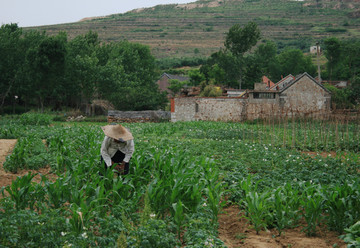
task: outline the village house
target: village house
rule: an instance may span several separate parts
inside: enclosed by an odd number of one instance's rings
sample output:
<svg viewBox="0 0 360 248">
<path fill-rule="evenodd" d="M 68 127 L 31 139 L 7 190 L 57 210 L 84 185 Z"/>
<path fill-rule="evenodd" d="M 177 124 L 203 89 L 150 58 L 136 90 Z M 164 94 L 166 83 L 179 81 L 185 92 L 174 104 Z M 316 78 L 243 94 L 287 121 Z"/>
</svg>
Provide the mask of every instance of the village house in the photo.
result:
<svg viewBox="0 0 360 248">
<path fill-rule="evenodd" d="M 181 82 L 188 81 L 189 79 L 189 78 L 184 76 L 174 75 L 166 73 L 163 73 L 157 82 L 158 86 L 160 90 L 160 91 L 164 91 L 168 92 L 168 96 L 170 99 L 172 91 L 169 89 L 168 88 L 170 85 L 169 81 L 172 80 L 177 80 Z"/>
<path fill-rule="evenodd" d="M 294 116 L 322 115 L 330 113 L 331 93 L 307 73 L 295 77 L 291 75 L 284 78 L 275 84 L 267 84 L 263 82 L 255 85 L 255 90 L 246 90 L 246 94 L 238 97 L 179 97 L 171 99 L 171 119 L 173 122 L 178 121 L 195 121 L 199 120 L 210 121 L 237 121 L 252 120 L 260 118 Z"/>
</svg>

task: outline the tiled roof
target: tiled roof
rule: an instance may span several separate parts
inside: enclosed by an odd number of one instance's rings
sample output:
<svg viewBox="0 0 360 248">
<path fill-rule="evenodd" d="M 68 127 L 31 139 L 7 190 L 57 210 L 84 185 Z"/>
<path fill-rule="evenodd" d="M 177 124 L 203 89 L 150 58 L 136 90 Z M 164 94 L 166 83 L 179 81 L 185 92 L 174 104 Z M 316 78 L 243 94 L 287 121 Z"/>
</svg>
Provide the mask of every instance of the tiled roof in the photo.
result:
<svg viewBox="0 0 360 248">
<path fill-rule="evenodd" d="M 189 80 L 189 77 L 182 76 L 169 74 L 168 73 L 164 73 L 161 77 L 166 76 L 170 79 L 178 80 L 181 81 L 185 81 Z"/>
</svg>

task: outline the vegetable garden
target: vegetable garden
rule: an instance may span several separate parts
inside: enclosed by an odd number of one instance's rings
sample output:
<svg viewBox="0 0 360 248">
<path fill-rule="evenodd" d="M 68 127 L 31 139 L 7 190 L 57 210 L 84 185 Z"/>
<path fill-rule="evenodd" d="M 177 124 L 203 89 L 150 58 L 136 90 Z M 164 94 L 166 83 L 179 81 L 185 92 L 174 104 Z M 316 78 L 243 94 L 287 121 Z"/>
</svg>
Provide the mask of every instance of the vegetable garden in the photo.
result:
<svg viewBox="0 0 360 248">
<path fill-rule="evenodd" d="M 11 184 L 1 188 L 0 211 L 0 247 L 220 247 L 227 247 L 218 235 L 218 216 L 226 205 L 234 205 L 257 233 L 270 229 L 275 231 L 277 237 L 283 235 L 286 229 L 298 227 L 309 237 L 317 236 L 323 228 L 335 232 L 351 247 L 359 247 L 360 243 L 360 143 L 359 122 L 336 122 L 305 120 L 295 120 L 274 122 L 260 121 L 256 123 L 186 122 L 170 123 L 132 123 L 126 124 L 135 137 L 135 152 L 131 162 L 130 174 L 124 177 L 118 177 L 110 170 L 104 171 L 100 163 L 100 148 L 104 135 L 100 128 L 104 123 L 69 123 L 53 122 L 49 116 L 37 114 L 25 114 L 15 118 L 7 117 L 0 118 L 0 139 L 19 139 L 16 146 L 3 165 L 4 169 L 14 173 L 23 169 L 35 169 L 49 165 L 58 178 L 50 180 L 43 174 L 38 184 L 31 180 L 36 175 L 30 173 L 15 180 Z M 332 151 L 334 155 L 325 157 L 315 155 L 324 151 Z M 307 151 L 316 152 L 314 156 L 308 156 Z"/>
</svg>

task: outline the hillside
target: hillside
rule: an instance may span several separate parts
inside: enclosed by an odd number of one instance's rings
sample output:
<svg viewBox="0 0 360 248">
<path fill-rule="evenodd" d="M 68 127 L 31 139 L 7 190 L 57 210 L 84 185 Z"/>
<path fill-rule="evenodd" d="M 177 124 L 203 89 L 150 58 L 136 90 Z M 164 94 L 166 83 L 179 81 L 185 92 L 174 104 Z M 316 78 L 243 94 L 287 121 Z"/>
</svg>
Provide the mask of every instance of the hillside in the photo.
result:
<svg viewBox="0 0 360 248">
<path fill-rule="evenodd" d="M 124 39 L 149 45 L 155 57 L 159 58 L 170 57 L 196 57 L 207 56 L 223 46 L 224 36 L 230 27 L 236 23 L 245 24 L 250 21 L 255 21 L 260 27 L 263 39 L 270 39 L 276 41 L 280 48 L 287 46 L 294 46 L 307 51 L 309 46 L 330 36 L 348 39 L 355 38 L 360 38 L 360 0 L 310 0 L 306 1 L 274 0 L 200 0 L 193 3 L 183 4 L 160 5 L 152 8 L 138 9 L 122 14 L 116 14 L 104 17 L 92 18 L 87 18 L 75 23 L 27 28 L 26 30 L 33 29 L 45 30 L 48 34 L 56 34 L 60 31 L 66 31 L 71 38 L 77 35 L 86 33 L 90 30 L 97 32 L 103 42 L 118 41 Z"/>
</svg>

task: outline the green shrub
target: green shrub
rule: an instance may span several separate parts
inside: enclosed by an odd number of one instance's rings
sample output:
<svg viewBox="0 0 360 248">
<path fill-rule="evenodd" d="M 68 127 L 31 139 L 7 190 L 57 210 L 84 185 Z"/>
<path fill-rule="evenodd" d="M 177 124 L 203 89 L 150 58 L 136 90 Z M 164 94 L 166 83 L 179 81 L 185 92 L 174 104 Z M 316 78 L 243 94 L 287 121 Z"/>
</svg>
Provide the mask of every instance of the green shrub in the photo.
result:
<svg viewBox="0 0 360 248">
<path fill-rule="evenodd" d="M 24 125 L 48 125 L 51 123 L 52 119 L 52 118 L 50 115 L 37 113 L 33 113 L 27 112 L 29 113 L 25 113 L 20 116 L 20 123 Z"/>
<path fill-rule="evenodd" d="M 44 167 L 49 164 L 52 159 L 50 154 L 48 154 L 46 148 L 41 139 L 34 136 L 24 138 L 20 138 L 13 151 L 11 155 L 7 157 L 7 158 L 3 166 L 5 170 L 11 172 L 16 173 L 18 169 L 36 169 Z"/>
</svg>

